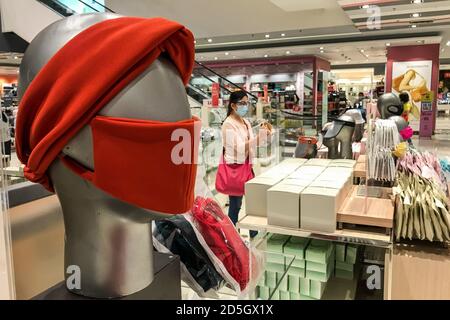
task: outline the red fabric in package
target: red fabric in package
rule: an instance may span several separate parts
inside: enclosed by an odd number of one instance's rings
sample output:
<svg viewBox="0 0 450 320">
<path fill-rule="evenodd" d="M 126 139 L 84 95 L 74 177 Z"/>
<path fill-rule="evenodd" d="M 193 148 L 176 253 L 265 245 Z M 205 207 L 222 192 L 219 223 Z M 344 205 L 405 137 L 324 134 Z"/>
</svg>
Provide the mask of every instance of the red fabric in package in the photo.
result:
<svg viewBox="0 0 450 320">
<path fill-rule="evenodd" d="M 245 289 L 250 279 L 250 272 L 249 249 L 245 244 L 234 226 L 228 216 L 224 214 L 221 208 L 216 201 L 210 198 L 196 197 L 193 207 L 192 212 L 197 228 L 202 235 L 210 249 L 223 264 L 228 272 L 239 285 L 241 290 Z"/>
</svg>

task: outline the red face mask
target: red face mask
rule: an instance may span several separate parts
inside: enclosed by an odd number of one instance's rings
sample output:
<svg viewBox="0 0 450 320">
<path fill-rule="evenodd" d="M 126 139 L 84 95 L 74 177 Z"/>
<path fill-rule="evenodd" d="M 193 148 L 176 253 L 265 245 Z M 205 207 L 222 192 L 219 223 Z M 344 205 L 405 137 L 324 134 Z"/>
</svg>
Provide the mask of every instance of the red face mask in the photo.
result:
<svg viewBox="0 0 450 320">
<path fill-rule="evenodd" d="M 157 212 L 173 214 L 184 213 L 190 210 L 193 202 L 201 124 L 197 118 L 176 122 L 164 122 L 96 116 L 92 121 L 91 126 L 93 134 L 94 171 L 89 170 L 66 155 L 61 156 L 63 163 L 76 174 L 92 183 L 97 187 L 116 198 L 134 205 Z"/>
</svg>

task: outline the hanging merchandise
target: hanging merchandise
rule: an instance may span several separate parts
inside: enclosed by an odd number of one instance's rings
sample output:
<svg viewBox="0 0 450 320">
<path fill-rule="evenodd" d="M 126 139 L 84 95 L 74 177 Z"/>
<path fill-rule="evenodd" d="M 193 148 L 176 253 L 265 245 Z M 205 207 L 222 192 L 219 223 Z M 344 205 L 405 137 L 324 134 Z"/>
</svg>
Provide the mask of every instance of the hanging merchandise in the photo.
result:
<svg viewBox="0 0 450 320">
<path fill-rule="evenodd" d="M 223 285 L 224 281 L 209 258 L 203 247 L 197 238 L 197 236 L 192 226 L 186 219 L 184 215 L 177 215 L 159 221 L 153 222 L 153 244 L 158 252 L 174 254 L 180 256 L 182 280 L 187 284 L 201 297 L 208 297 L 212 298 L 217 296 L 216 293 Z"/>
<path fill-rule="evenodd" d="M 421 153 L 412 149 L 406 156 L 399 161 L 398 185 L 395 189 L 396 196 L 395 235 L 397 241 L 401 239 L 416 239 L 432 241 L 450 241 L 450 215 L 448 209 L 447 184 L 436 156 L 429 153 Z"/>
<path fill-rule="evenodd" d="M 205 248 L 210 257 L 218 268 L 218 272 L 222 275 L 227 282 L 232 285 L 234 289 L 239 295 L 248 293 L 255 288 L 258 280 L 262 271 L 262 261 L 261 256 L 257 251 L 247 246 L 242 239 L 231 221 L 214 199 L 198 196 L 195 200 L 191 214 L 187 219 L 194 225 L 194 229 L 197 230 L 209 249 Z"/>
<path fill-rule="evenodd" d="M 400 138 L 395 121 L 388 119 L 387 120 L 381 119 L 376 120 L 374 129 L 368 147 L 369 159 L 368 164 L 368 178 L 373 180 L 391 182 L 395 180 L 396 176 L 396 169 L 393 156 L 393 152 L 400 142 Z"/>
</svg>

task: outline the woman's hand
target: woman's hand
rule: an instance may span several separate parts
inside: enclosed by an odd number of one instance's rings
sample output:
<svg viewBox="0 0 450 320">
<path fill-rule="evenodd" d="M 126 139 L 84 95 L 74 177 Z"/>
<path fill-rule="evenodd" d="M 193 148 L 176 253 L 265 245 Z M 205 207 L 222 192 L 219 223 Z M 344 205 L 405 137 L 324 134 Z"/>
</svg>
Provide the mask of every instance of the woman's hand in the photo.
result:
<svg viewBox="0 0 450 320">
<path fill-rule="evenodd" d="M 273 132 L 273 127 L 270 123 L 266 122 L 262 122 L 260 126 L 257 138 L 257 145 L 260 146 L 266 146 L 271 139 L 272 138 L 270 138 Z"/>
</svg>

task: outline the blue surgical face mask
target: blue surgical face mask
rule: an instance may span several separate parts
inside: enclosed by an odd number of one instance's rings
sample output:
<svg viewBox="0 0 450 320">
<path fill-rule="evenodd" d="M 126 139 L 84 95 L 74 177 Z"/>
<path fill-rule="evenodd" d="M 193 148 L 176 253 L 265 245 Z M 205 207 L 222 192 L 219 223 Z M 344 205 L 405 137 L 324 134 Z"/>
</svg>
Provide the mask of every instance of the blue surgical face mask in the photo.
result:
<svg viewBox="0 0 450 320">
<path fill-rule="evenodd" d="M 238 105 L 238 107 L 236 111 L 236 112 L 240 117 L 244 117 L 248 112 L 248 106 L 246 105 Z"/>
</svg>

